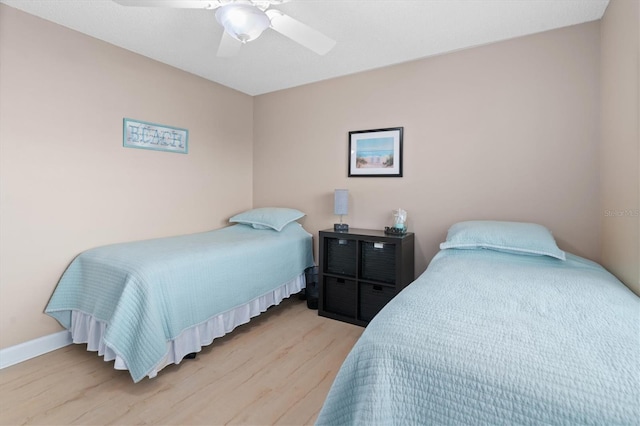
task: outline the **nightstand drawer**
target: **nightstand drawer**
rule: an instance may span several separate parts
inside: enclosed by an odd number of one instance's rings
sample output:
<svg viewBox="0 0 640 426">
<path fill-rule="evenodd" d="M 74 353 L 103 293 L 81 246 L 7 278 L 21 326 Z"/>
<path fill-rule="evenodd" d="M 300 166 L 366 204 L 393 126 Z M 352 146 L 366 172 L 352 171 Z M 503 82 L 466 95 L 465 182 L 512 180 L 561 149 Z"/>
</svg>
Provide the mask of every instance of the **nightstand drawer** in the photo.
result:
<svg viewBox="0 0 640 426">
<path fill-rule="evenodd" d="M 331 277 L 324 277 L 324 310 L 336 314 L 352 316 L 354 315 L 354 308 L 356 304 L 356 285 L 355 281 L 346 279 Z"/>
<path fill-rule="evenodd" d="M 343 275 L 351 277 L 355 277 L 356 273 L 356 254 L 357 242 L 352 239 L 328 238 L 327 237 L 326 242 L 327 257 L 325 265 L 325 272 L 335 274 Z"/>
<path fill-rule="evenodd" d="M 359 304 L 360 320 L 369 321 L 394 297 L 396 293 L 394 288 L 386 286 L 364 283 L 360 283 L 360 291 Z"/>
<path fill-rule="evenodd" d="M 360 278 L 363 279 L 391 283 L 395 283 L 396 269 L 395 261 L 396 257 L 396 245 L 388 243 L 363 241 L 361 244 L 361 273 Z"/>
</svg>

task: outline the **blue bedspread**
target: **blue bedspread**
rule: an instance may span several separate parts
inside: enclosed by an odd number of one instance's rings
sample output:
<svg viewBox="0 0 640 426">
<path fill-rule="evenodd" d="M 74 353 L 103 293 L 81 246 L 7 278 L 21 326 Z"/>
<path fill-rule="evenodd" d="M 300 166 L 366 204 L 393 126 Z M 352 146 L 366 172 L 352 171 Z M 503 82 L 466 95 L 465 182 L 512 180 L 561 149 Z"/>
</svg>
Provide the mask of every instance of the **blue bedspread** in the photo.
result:
<svg viewBox="0 0 640 426">
<path fill-rule="evenodd" d="M 84 312 L 107 324 L 104 340 L 126 363 L 134 381 L 140 381 L 167 353 L 167 342 L 175 338 L 183 331 L 216 315 L 246 303 L 297 277 L 308 267 L 313 265 L 311 235 L 295 222 L 286 226 L 281 232 L 254 229 L 245 225 L 236 225 L 209 232 L 99 247 L 82 253 L 71 264 L 63 275 L 45 311 L 60 322 L 65 328 L 70 329 L 72 311 Z"/>
<path fill-rule="evenodd" d="M 559 424 L 640 425 L 640 299 L 610 274 L 595 263 L 569 254 L 565 262 L 547 257 L 522 256 L 483 250 L 443 250 L 433 260 L 425 273 L 393 299 L 371 322 L 343 364 L 317 420 L 318 425 L 515 424 Z"/>
</svg>

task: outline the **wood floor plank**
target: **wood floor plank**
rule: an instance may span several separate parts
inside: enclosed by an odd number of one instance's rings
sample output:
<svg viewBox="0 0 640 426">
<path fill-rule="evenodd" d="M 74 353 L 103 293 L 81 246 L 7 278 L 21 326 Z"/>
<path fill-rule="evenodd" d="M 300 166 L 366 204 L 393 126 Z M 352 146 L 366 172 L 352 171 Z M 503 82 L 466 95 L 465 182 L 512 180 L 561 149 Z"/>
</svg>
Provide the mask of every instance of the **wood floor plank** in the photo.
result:
<svg viewBox="0 0 640 426">
<path fill-rule="evenodd" d="M 195 360 L 184 360 L 181 364 L 168 366 L 155 378 L 133 383 L 128 372 L 113 370 L 113 362 L 105 362 L 93 352 L 87 352 L 85 345 L 72 345 L 13 366 L 0 370 L 0 425 L 34 424 L 120 425 L 139 424 L 185 425 L 196 424 L 219 425 L 298 425 L 313 424 L 342 362 L 364 329 L 353 325 L 319 317 L 317 311 L 307 309 L 305 302 L 292 297 L 204 348 Z"/>
</svg>

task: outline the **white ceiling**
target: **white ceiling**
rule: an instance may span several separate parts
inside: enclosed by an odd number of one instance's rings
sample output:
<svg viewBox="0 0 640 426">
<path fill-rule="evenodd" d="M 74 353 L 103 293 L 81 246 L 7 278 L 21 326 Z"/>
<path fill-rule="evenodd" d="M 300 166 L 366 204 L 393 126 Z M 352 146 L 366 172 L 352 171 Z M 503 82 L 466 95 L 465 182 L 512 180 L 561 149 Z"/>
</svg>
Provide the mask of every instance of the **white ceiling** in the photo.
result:
<svg viewBox="0 0 640 426">
<path fill-rule="evenodd" d="M 337 41 L 335 48 L 324 56 L 317 55 L 272 30 L 267 30 L 257 39 L 243 46 L 238 57 L 217 58 L 216 53 L 223 29 L 216 21 L 214 10 L 125 7 L 108 0 L 0 0 L 5 4 L 229 87 L 251 95 L 257 95 L 327 79 L 552 29 L 597 20 L 602 17 L 609 0 L 292 0 L 275 8 L 316 29 Z"/>
</svg>

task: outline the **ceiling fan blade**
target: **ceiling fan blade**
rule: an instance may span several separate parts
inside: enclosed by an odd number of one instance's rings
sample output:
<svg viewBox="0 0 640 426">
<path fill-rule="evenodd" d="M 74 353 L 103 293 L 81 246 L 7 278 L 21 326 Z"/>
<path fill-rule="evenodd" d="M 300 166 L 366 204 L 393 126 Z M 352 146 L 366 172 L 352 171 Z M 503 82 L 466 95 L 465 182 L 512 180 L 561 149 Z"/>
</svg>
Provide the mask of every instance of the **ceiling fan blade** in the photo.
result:
<svg viewBox="0 0 640 426">
<path fill-rule="evenodd" d="M 270 7 L 270 6 L 277 5 L 289 2 L 290 0 L 250 0 L 253 5 L 264 11 Z"/>
<path fill-rule="evenodd" d="M 335 46 L 336 42 L 318 31 L 297 20 L 290 17 L 275 9 L 270 9 L 265 12 L 271 20 L 271 28 L 296 42 L 320 55 L 324 55 L 328 52 Z"/>
<path fill-rule="evenodd" d="M 113 0 L 114 2 L 124 6 L 149 7 L 183 8 L 208 9 L 216 9 L 222 4 L 217 0 Z"/>
<path fill-rule="evenodd" d="M 239 51 L 242 46 L 242 42 L 241 42 L 229 34 L 224 30 L 218 49 L 217 54 L 218 57 L 231 57 L 237 55 Z"/>
</svg>

